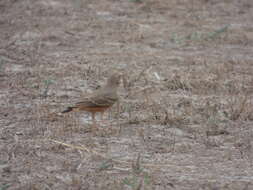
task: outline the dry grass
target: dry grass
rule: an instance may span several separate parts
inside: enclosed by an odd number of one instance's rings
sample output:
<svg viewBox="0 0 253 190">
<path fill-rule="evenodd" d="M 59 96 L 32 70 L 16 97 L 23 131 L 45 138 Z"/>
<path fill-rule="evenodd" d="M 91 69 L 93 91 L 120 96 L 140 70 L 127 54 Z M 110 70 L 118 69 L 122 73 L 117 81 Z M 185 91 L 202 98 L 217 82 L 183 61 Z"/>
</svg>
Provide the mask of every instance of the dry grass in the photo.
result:
<svg viewBox="0 0 253 190">
<path fill-rule="evenodd" d="M 0 190 L 10 189 L 131 189 L 135 190 L 170 189 L 253 189 L 252 172 L 253 77 L 252 50 L 253 43 L 252 13 L 253 5 L 250 0 L 236 1 L 193 0 L 187 1 L 144 0 L 140 1 L 73 1 L 44 0 L 42 1 L 8 1 L 0 2 L 0 98 Z M 124 73 L 122 84 L 119 90 L 120 98 L 120 112 L 115 106 L 107 113 L 105 122 L 98 120 L 101 125 L 97 134 L 91 134 L 91 124 L 89 115 L 85 113 L 77 113 L 61 116 L 57 113 L 83 95 L 100 87 L 111 71 L 116 69 Z"/>
</svg>

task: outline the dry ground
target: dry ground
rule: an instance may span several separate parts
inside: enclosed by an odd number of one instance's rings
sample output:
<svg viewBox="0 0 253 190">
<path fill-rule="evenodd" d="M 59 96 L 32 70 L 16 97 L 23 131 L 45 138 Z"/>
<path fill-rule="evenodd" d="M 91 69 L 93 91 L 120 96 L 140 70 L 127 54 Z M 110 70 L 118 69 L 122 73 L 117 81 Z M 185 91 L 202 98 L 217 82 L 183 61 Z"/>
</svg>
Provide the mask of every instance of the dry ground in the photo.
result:
<svg viewBox="0 0 253 190">
<path fill-rule="evenodd" d="M 120 189 L 149 190 L 181 189 L 186 190 L 196 189 L 207 190 L 253 189 L 253 5 L 253 0 L 72 0 L 1 0 L 0 5 L 0 183 L 0 190 L 32 189 L 36 190 L 89 189 L 101 189 L 116 190 Z M 59 117 L 55 114 L 82 95 L 99 87 L 110 74 L 111 69 L 118 69 L 126 75 L 119 90 L 121 98 L 119 120 L 114 106 L 108 113 L 97 134 L 90 133 L 90 119 L 86 113 L 74 113 Z"/>
</svg>

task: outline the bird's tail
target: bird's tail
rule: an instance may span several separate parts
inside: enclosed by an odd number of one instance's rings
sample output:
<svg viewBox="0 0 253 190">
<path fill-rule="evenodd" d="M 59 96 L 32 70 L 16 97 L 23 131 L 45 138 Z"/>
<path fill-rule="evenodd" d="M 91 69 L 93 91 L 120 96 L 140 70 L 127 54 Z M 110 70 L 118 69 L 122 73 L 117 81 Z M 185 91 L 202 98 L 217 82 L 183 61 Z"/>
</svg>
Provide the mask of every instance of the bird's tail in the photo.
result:
<svg viewBox="0 0 253 190">
<path fill-rule="evenodd" d="M 68 107 L 63 111 L 60 113 L 67 113 L 73 111 L 75 107 Z"/>
</svg>

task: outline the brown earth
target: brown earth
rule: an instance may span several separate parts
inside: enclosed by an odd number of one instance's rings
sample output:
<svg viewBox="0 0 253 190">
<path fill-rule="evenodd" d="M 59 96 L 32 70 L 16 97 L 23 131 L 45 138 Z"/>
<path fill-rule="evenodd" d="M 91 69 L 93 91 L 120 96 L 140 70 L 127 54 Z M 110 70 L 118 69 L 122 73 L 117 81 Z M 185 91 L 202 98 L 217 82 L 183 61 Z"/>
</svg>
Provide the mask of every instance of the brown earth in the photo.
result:
<svg viewBox="0 0 253 190">
<path fill-rule="evenodd" d="M 158 190 L 177 189 L 188 190 L 253 189 L 253 5 L 253 0 L 77 0 L 73 1 L 65 0 L 1 0 L 0 5 L 0 183 L 0 190 L 32 189 L 37 190 L 88 189 L 129 190 Z M 105 122 L 100 122 L 100 130 L 95 134 L 90 131 L 90 117 L 85 113 L 74 113 L 62 116 L 56 114 L 81 96 L 101 86 L 112 70 L 121 70 L 125 77 L 119 90 L 120 96 L 120 108 L 119 117 L 115 106 L 107 113 Z"/>
</svg>

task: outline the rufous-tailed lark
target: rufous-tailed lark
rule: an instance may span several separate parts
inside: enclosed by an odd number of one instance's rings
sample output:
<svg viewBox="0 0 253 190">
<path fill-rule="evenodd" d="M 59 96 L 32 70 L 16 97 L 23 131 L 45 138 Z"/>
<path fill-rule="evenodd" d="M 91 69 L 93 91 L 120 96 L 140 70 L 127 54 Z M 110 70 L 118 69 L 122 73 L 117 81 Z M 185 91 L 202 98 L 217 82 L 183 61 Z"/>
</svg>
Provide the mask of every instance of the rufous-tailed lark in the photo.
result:
<svg viewBox="0 0 253 190">
<path fill-rule="evenodd" d="M 108 78 L 106 85 L 99 89 L 95 91 L 87 97 L 83 97 L 80 102 L 78 102 L 72 106 L 68 107 L 63 111 L 60 113 L 67 113 L 73 111 L 86 111 L 92 113 L 93 129 L 96 127 L 95 113 L 100 112 L 102 117 L 105 111 L 109 108 L 118 100 L 117 89 L 120 83 L 121 75 L 122 74 L 117 73 L 113 73 L 110 78 Z"/>
</svg>

